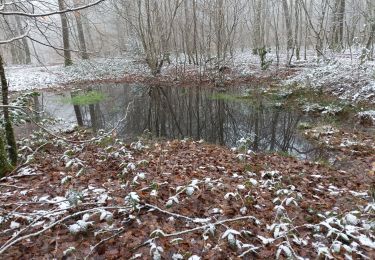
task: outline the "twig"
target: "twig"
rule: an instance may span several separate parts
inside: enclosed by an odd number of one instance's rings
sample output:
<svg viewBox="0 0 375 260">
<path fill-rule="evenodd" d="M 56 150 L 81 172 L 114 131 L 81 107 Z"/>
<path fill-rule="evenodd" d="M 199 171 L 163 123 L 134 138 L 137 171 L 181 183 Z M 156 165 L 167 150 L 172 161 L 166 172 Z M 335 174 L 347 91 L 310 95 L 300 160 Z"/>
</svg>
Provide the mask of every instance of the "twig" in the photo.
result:
<svg viewBox="0 0 375 260">
<path fill-rule="evenodd" d="M 111 236 L 107 238 L 102 240 L 95 245 L 94 246 L 91 250 L 88 255 L 85 256 L 84 260 L 88 259 L 88 257 L 92 255 L 97 247 L 107 241 L 119 235 L 125 231 L 125 228 L 120 228 L 118 232 Z"/>
<path fill-rule="evenodd" d="M 207 219 L 193 218 L 185 216 L 175 213 L 164 210 L 156 206 L 149 204 L 144 204 L 145 207 L 151 208 L 165 214 L 170 215 L 177 218 L 181 218 L 195 223 L 209 222 L 211 219 L 209 218 Z"/>
<path fill-rule="evenodd" d="M 10 39 L 0 41 L 0 45 L 8 44 L 18 40 L 20 40 L 28 36 L 31 30 L 30 26 L 28 25 L 27 24 L 27 28 L 26 32 L 20 35 Z"/>
<path fill-rule="evenodd" d="M 15 185 L 1 184 L 0 183 L 0 187 L 15 188 L 19 189 L 23 189 L 24 187 L 17 186 Z"/>
<path fill-rule="evenodd" d="M 29 161 L 27 160 L 26 162 L 16 167 L 12 172 L 7 175 L 7 177 L 8 177 L 14 174 L 21 169 L 27 165 L 28 165 Z M 36 148 L 34 152 L 30 155 L 28 156 L 33 156 L 42 148 L 46 145 L 50 143 L 51 142 L 47 142 L 43 144 Z"/>
<path fill-rule="evenodd" d="M 29 112 L 34 113 L 32 112 L 34 111 L 27 107 L 15 106 L 7 106 L 9 105 L 5 106 L 12 109 L 17 109 L 21 110 L 26 113 L 30 120 L 37 126 L 43 130 L 50 135 L 56 138 L 64 141 L 69 143 L 82 144 L 94 142 L 100 140 L 105 137 L 107 137 L 113 134 L 120 125 L 121 123 L 126 121 L 129 112 L 130 106 L 134 104 L 134 99 L 128 104 L 125 115 L 122 119 L 118 121 L 114 128 L 108 132 L 95 138 L 89 139 L 91 140 L 85 140 L 81 141 L 71 140 L 65 138 L 54 133 L 37 122 L 30 116 Z M 4 105 L 0 105 L 0 107 L 4 107 Z"/>
<path fill-rule="evenodd" d="M 117 209 L 129 209 L 128 207 L 122 206 L 123 207 L 117 206 L 119 207 L 100 207 L 89 209 L 74 213 L 59 220 L 54 222 L 41 230 L 37 231 L 37 232 L 26 235 L 23 236 L 16 239 L 14 239 L 18 236 L 13 237 L 0 247 L 0 255 L 2 254 L 8 249 L 12 246 L 23 240 L 28 239 L 32 237 L 38 236 L 42 234 L 55 226 L 60 224 L 69 219 L 74 218 L 80 215 L 82 215 L 86 213 L 94 212 L 102 210 Z"/>
<path fill-rule="evenodd" d="M 238 256 L 241 258 L 243 257 L 249 253 L 258 253 L 255 251 L 263 247 L 251 247 L 251 248 L 245 251 L 240 255 Z"/>
<path fill-rule="evenodd" d="M 2 9 L 0 9 L 0 15 L 9 16 L 9 15 L 13 16 L 14 15 L 23 16 L 31 18 L 45 17 L 50 16 L 62 14 L 79 11 L 99 4 L 106 0 L 99 0 L 88 4 L 79 6 L 72 8 L 68 8 L 61 10 L 48 12 L 40 13 L 31 13 L 15 11 L 2 11 Z"/>
<path fill-rule="evenodd" d="M 231 219 L 227 219 L 215 222 L 216 223 L 211 223 L 198 227 L 186 230 L 168 234 L 164 233 L 161 234 L 162 237 L 168 237 L 177 236 L 192 232 L 197 231 L 203 229 L 210 228 L 208 227 L 214 226 L 221 225 L 225 223 L 233 222 L 245 220 L 253 220 L 257 221 L 257 219 L 255 217 L 251 216 L 243 216 L 245 217 L 240 217 Z"/>
<path fill-rule="evenodd" d="M 44 174 L 41 173 L 34 173 L 30 174 L 22 174 L 11 176 L 7 176 L 0 179 L 0 181 L 3 181 L 9 178 L 10 179 L 19 178 L 26 177 L 39 176 Z"/>
</svg>

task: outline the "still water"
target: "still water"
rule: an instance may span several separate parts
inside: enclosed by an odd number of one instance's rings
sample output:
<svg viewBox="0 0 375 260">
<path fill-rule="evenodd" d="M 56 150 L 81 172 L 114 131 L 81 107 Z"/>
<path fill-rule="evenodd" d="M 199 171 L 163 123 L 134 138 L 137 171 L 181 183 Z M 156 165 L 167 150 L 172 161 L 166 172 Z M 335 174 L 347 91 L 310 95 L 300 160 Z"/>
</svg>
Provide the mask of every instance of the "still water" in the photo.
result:
<svg viewBox="0 0 375 260">
<path fill-rule="evenodd" d="M 238 146 L 241 138 L 246 139 L 248 148 L 256 152 L 279 151 L 295 155 L 301 158 L 314 159 L 322 157 L 321 151 L 303 137 L 298 128 L 299 123 L 314 120 L 293 109 L 284 109 L 277 105 L 276 101 L 272 101 L 257 93 L 257 87 L 248 86 L 231 88 L 223 92 L 213 88 L 195 87 L 171 87 L 119 84 L 102 84 L 90 86 L 83 91 L 67 91 L 59 93 L 42 92 L 35 102 L 37 110 L 44 111 L 43 117 L 48 118 L 62 119 L 61 126 L 76 124 L 92 127 L 96 131 L 100 129 L 112 130 L 126 115 L 126 119 L 120 123 L 116 131 L 118 136 L 128 141 L 134 140 L 145 134 L 154 138 L 178 139 L 189 138 L 232 147 Z M 95 93 L 96 99 L 89 104 L 83 102 L 73 103 L 74 97 L 81 97 L 87 93 Z M 252 98 L 242 98 L 250 95 Z"/>
</svg>

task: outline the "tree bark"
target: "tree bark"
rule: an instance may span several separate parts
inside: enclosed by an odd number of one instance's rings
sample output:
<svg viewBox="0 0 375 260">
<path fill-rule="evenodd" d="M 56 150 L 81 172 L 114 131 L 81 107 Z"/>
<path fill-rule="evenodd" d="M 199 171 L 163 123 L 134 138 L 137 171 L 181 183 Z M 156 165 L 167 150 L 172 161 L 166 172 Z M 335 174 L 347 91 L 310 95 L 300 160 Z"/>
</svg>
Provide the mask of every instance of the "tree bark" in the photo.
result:
<svg viewBox="0 0 375 260">
<path fill-rule="evenodd" d="M 7 158 L 7 154 L 3 137 L 3 133 L 0 133 L 0 178 L 4 177 L 4 176 L 12 170 L 12 167 L 9 162 Z"/>
<path fill-rule="evenodd" d="M 61 13 L 63 14 L 60 14 L 62 29 L 63 44 L 64 52 L 64 62 L 65 66 L 69 66 L 73 64 L 71 56 L 70 45 L 69 34 L 69 30 L 67 17 L 66 13 Z M 58 0 L 59 8 L 59 10 L 65 10 L 65 5 L 64 0 Z"/>
<path fill-rule="evenodd" d="M 77 27 L 78 37 L 80 46 L 81 56 L 83 60 L 85 60 L 89 59 L 89 56 L 87 50 L 85 36 L 82 22 L 81 15 L 80 11 L 78 11 L 74 13 Z M 79 1 L 75 0 L 74 3 L 75 7 L 78 7 L 79 5 Z"/>
<path fill-rule="evenodd" d="M 25 58 L 25 64 L 31 64 L 31 57 L 29 45 L 26 37 L 23 37 L 21 41 L 23 46 Z M 16 21 L 19 33 L 21 34 L 19 35 L 22 35 L 26 32 L 23 29 L 20 17 L 19 16 L 15 16 Z"/>
<path fill-rule="evenodd" d="M 0 75 L 2 91 L 3 112 L 4 116 L 5 128 L 5 134 L 6 140 L 8 147 L 8 152 L 10 159 L 12 165 L 15 166 L 17 163 L 17 156 L 18 158 L 17 150 L 17 146 L 14 133 L 13 127 L 11 121 L 8 105 L 9 105 L 8 98 L 8 86 L 7 81 L 5 76 L 5 72 L 3 60 L 3 59 L 0 53 Z"/>
<path fill-rule="evenodd" d="M 284 14 L 285 24 L 287 32 L 287 65 L 290 65 L 293 54 L 293 32 L 292 28 L 290 12 L 289 13 L 289 8 L 287 0 L 282 0 L 282 5 Z"/>
<path fill-rule="evenodd" d="M 346 4 L 345 0 L 336 0 L 333 13 L 332 26 L 332 37 L 331 48 L 337 50 L 343 48 L 343 44 L 344 24 L 344 18 L 345 14 Z"/>
</svg>

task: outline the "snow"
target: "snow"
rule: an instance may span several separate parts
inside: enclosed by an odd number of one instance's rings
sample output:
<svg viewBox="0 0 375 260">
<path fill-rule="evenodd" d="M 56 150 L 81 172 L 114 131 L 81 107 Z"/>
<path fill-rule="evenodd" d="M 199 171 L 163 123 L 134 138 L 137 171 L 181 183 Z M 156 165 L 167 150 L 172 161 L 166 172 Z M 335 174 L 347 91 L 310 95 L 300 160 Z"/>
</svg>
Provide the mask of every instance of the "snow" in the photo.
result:
<svg viewBox="0 0 375 260">
<path fill-rule="evenodd" d="M 51 88 L 61 87 L 71 83 L 83 81 L 103 80 L 108 79 L 115 80 L 119 80 L 131 75 L 137 77 L 151 76 L 150 70 L 142 57 L 135 57 L 130 53 L 122 57 L 109 58 L 105 59 L 95 59 L 87 61 L 77 61 L 73 66 L 65 67 L 61 64 L 57 65 L 33 66 L 14 66 L 6 67 L 6 72 L 10 87 L 10 91 L 20 91 Z M 323 90 L 337 96 L 342 99 L 354 102 L 365 100 L 375 103 L 375 81 L 374 77 L 375 65 L 375 61 L 367 61 L 362 65 L 358 55 L 354 55 L 353 59 L 348 55 L 343 55 L 337 54 L 335 58 L 324 62 L 317 60 L 314 55 L 309 54 L 306 61 L 294 61 L 296 66 L 302 69 L 283 82 L 286 84 L 296 84 L 303 87 L 318 90 Z M 267 71 L 261 71 L 259 58 L 257 55 L 253 55 L 251 50 L 245 50 L 243 51 L 237 51 L 232 58 L 227 61 L 227 66 L 232 68 L 237 77 L 248 76 L 260 76 L 269 74 L 279 69 L 273 64 Z M 172 58 L 172 63 L 163 67 L 161 76 L 170 76 L 172 71 L 174 71 L 177 64 L 180 60 Z M 200 71 L 199 66 L 190 65 L 186 65 L 186 71 Z M 266 57 L 272 60 L 276 60 L 275 54 L 271 53 Z M 281 57 L 285 56 L 281 53 Z"/>
<path fill-rule="evenodd" d="M 110 212 L 105 210 L 101 210 L 100 220 L 103 221 L 101 220 L 105 220 L 107 222 L 111 222 L 113 219 L 113 214 Z"/>
<path fill-rule="evenodd" d="M 16 172 L 18 172 L 18 176 L 17 174 L 18 177 L 25 176 L 29 176 L 35 174 L 35 170 L 29 167 L 24 167 L 26 168 L 22 168 Z"/>
<path fill-rule="evenodd" d="M 68 256 L 76 251 L 76 248 L 74 247 L 69 247 L 68 249 L 64 250 L 63 254 L 64 256 Z"/>
<path fill-rule="evenodd" d="M 375 242 L 370 239 L 370 238 L 363 234 L 361 234 L 358 238 L 360 243 L 365 246 L 367 246 L 373 249 L 375 249 Z"/>
<path fill-rule="evenodd" d="M 371 121 L 372 124 L 375 125 L 375 110 L 366 110 L 368 111 L 363 111 L 358 113 L 357 116 L 358 118 L 363 120 L 367 120 Z M 373 93 L 375 93 L 375 87 L 373 90 Z"/>
<path fill-rule="evenodd" d="M 10 88 L 10 91 L 22 91 L 60 87 L 66 84 L 79 81 L 92 80 L 115 79 L 119 79 L 123 77 L 127 74 L 150 75 L 146 64 L 135 61 L 132 57 L 128 57 L 105 59 L 98 59 L 87 61 L 78 61 L 73 65 L 69 67 L 64 67 L 63 65 L 27 66 L 11 66 L 5 68 Z"/>
<path fill-rule="evenodd" d="M 92 222 L 86 222 L 86 221 L 82 219 L 83 220 L 79 220 L 74 224 L 70 225 L 68 229 L 70 230 L 68 231 L 74 235 L 79 233 L 86 232 L 89 226 L 92 225 Z"/>
<path fill-rule="evenodd" d="M 286 84 L 297 84 L 303 87 L 317 90 L 321 90 L 333 94 L 341 99 L 353 102 L 357 102 L 365 100 L 375 103 L 375 81 L 374 77 L 375 65 L 375 61 L 368 61 L 363 64 L 359 64 L 359 57 L 354 57 L 353 61 L 349 57 L 339 56 L 331 61 L 316 63 L 311 63 L 311 66 L 305 67 L 295 76 L 293 76 L 284 82 Z"/>
<path fill-rule="evenodd" d="M 248 211 L 247 208 L 248 207 L 242 207 L 240 210 L 240 212 L 242 215 L 246 215 L 247 211 Z"/>
<path fill-rule="evenodd" d="M 179 260 L 184 259 L 182 255 L 180 254 L 173 254 L 172 259 L 175 260 Z"/>
<path fill-rule="evenodd" d="M 20 223 L 13 221 L 12 221 L 10 225 L 10 228 L 13 229 L 17 229 L 22 225 Z"/>
<path fill-rule="evenodd" d="M 195 187 L 189 186 L 186 188 L 186 194 L 189 196 L 193 195 L 195 189 L 193 188 Z"/>
<path fill-rule="evenodd" d="M 62 197 L 58 196 L 50 200 L 46 199 L 47 198 L 43 199 L 42 198 L 38 201 L 45 201 L 49 203 L 56 203 L 58 205 L 59 209 L 63 209 L 62 210 L 66 209 L 70 207 L 70 204 L 68 200 L 64 197 Z"/>
<path fill-rule="evenodd" d="M 258 183 L 258 181 L 252 178 L 250 178 L 249 181 L 253 186 L 256 186 Z"/>
<path fill-rule="evenodd" d="M 258 235 L 257 238 L 259 238 L 261 240 L 262 244 L 266 245 L 270 244 L 274 242 L 274 239 L 272 238 L 268 238 Z"/>
<path fill-rule="evenodd" d="M 140 201 L 139 195 L 135 192 L 130 192 L 125 198 L 125 202 L 135 203 L 139 203 Z"/>
<path fill-rule="evenodd" d="M 229 229 L 225 231 L 221 238 L 223 239 L 227 237 L 229 237 L 229 235 L 240 235 L 240 232 L 237 231 L 232 229 Z"/>
<path fill-rule="evenodd" d="M 72 178 L 71 176 L 66 176 L 61 180 L 61 184 L 63 184 L 63 185 L 68 183 Z"/>
</svg>

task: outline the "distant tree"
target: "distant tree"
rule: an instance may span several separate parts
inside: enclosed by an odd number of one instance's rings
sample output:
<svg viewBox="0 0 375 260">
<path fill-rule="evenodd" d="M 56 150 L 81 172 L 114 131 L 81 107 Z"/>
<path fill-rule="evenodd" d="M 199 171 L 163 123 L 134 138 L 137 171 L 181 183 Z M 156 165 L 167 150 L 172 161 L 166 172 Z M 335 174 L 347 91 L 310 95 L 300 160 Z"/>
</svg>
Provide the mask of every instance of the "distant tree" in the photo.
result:
<svg viewBox="0 0 375 260">
<path fill-rule="evenodd" d="M 19 3 L 18 1 L 5 2 L 0 0 L 0 17 L 15 17 L 18 28 L 19 35 L 12 34 L 9 39 L 0 39 L 0 46 L 11 44 L 18 41 L 23 42 L 24 47 L 28 44 L 26 40 L 28 38 L 36 42 L 41 43 L 41 42 L 30 37 L 30 33 L 31 29 L 29 23 L 26 29 L 22 28 L 20 17 L 24 17 L 32 22 L 37 23 L 38 18 L 43 18 L 55 15 L 60 15 L 61 18 L 63 38 L 65 66 L 72 65 L 69 40 L 69 31 L 67 18 L 66 14 L 70 12 L 78 12 L 83 9 L 85 9 L 98 4 L 106 0 L 98 0 L 89 4 L 81 5 L 75 5 L 74 8 L 66 8 L 64 0 L 58 0 L 59 8 L 58 10 L 48 11 L 43 11 L 37 14 L 36 10 L 40 10 L 40 5 L 37 9 L 33 2 L 27 2 L 25 8 L 20 9 L 20 12 L 17 7 Z M 12 167 L 17 165 L 17 146 L 10 113 L 10 109 L 8 97 L 9 92 L 7 79 L 6 79 L 3 55 L 0 51 L 0 72 L 1 88 L 3 120 L 2 124 L 5 128 L 0 130 L 0 176 L 2 176 L 10 171 Z M 28 48 L 26 48 L 26 63 L 29 63 L 30 53 Z M 53 45 L 43 44 L 53 48 L 57 48 Z M 44 37 L 48 38 L 45 34 Z M 10 163 L 8 161 L 8 155 Z"/>
<path fill-rule="evenodd" d="M 64 62 L 65 66 L 69 66 L 73 64 L 72 57 L 71 57 L 69 29 L 68 24 L 67 14 L 64 12 L 60 14 L 62 29 L 63 46 L 64 50 Z M 58 0 L 59 10 L 61 11 L 65 10 L 65 4 L 64 0 Z"/>
<path fill-rule="evenodd" d="M 89 59 L 89 56 L 87 50 L 85 36 L 82 21 L 81 12 L 79 11 L 75 11 L 74 14 L 76 22 L 78 35 L 80 50 L 82 59 L 87 60 L 85 59 Z M 77 7 L 80 5 L 80 1 L 78 0 L 74 0 L 74 6 Z"/>
</svg>

